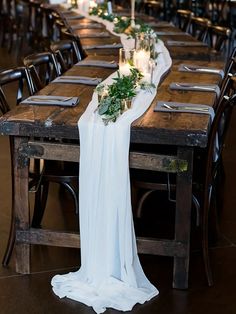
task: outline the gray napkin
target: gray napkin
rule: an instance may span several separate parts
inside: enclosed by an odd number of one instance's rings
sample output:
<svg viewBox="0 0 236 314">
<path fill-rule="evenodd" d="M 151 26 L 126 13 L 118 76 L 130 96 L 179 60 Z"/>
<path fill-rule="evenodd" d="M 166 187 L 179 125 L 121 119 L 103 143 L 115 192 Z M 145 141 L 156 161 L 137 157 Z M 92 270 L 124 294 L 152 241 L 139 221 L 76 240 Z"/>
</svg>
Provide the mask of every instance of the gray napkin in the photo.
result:
<svg viewBox="0 0 236 314">
<path fill-rule="evenodd" d="M 199 65 L 181 64 L 178 69 L 181 72 L 201 73 L 211 74 L 215 74 L 220 75 L 223 79 L 224 75 L 224 71 L 221 69 L 212 68 Z"/>
<path fill-rule="evenodd" d="M 87 34 L 80 34 L 79 37 L 82 38 L 109 38 L 110 36 L 111 35 L 107 32 L 95 32 L 97 33 Z"/>
<path fill-rule="evenodd" d="M 220 89 L 218 85 L 214 84 L 209 84 L 191 83 L 171 83 L 168 87 L 172 90 L 180 90 L 193 91 L 210 92 L 214 92 L 217 94 L 217 98 L 220 94 Z"/>
<path fill-rule="evenodd" d="M 123 47 L 121 43 L 115 43 L 111 44 L 97 45 L 90 45 L 84 46 L 82 47 L 86 50 L 97 49 L 102 49 L 111 48 L 109 49 L 117 48 L 121 48 Z"/>
<path fill-rule="evenodd" d="M 174 25 L 168 22 L 151 22 L 146 24 L 151 27 L 156 27 L 160 28 L 164 27 L 162 28 L 167 27 L 171 27 Z"/>
<path fill-rule="evenodd" d="M 74 65 L 81 66 L 91 66 L 95 67 L 112 68 L 118 68 L 118 64 L 114 61 L 97 60 L 85 59 L 81 61 Z"/>
<path fill-rule="evenodd" d="M 166 36 L 171 35 L 186 35 L 190 36 L 190 34 L 181 32 L 182 31 L 178 32 L 172 32 L 162 31 L 158 31 L 154 33 L 156 33 L 156 35 L 168 35 Z"/>
<path fill-rule="evenodd" d="M 49 95 L 35 95 L 29 97 L 20 103 L 23 103 L 21 104 L 40 105 L 45 105 L 68 106 L 76 106 L 79 102 L 79 98 L 77 97 L 69 97 L 61 96 L 53 95 L 55 96 Z"/>
<path fill-rule="evenodd" d="M 60 76 L 51 82 L 54 83 L 69 83 L 80 84 L 93 85 L 97 85 L 103 80 L 100 78 L 96 78 L 81 76 Z"/>
<path fill-rule="evenodd" d="M 73 30 L 84 29 L 100 29 L 104 27 L 103 25 L 96 23 L 87 23 L 83 24 L 81 23 L 77 25 L 73 25 L 69 27 Z"/>
<path fill-rule="evenodd" d="M 69 16 L 66 16 L 67 21 L 68 20 L 71 20 L 84 19 L 85 17 L 81 15 L 73 15 Z"/>
<path fill-rule="evenodd" d="M 214 110 L 213 108 L 207 105 L 198 104 L 186 103 L 181 103 L 162 101 L 158 101 L 154 109 L 155 112 L 159 111 L 162 112 L 171 112 L 188 113 L 207 114 L 211 116 L 211 120 L 213 120 L 215 115 Z"/>
<path fill-rule="evenodd" d="M 175 41 L 170 40 L 166 41 L 166 43 L 168 46 L 181 46 L 187 47 L 189 46 L 194 47 L 201 46 L 199 47 L 204 46 L 208 46 L 204 43 L 199 41 Z"/>
</svg>

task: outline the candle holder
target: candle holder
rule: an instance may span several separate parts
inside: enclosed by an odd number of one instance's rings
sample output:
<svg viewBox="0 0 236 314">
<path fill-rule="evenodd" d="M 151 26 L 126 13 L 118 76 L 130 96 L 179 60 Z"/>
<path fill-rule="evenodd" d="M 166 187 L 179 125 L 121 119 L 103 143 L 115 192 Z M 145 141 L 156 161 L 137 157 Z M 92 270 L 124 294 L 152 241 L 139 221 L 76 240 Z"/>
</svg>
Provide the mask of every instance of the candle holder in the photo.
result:
<svg viewBox="0 0 236 314">
<path fill-rule="evenodd" d="M 145 33 L 140 33 L 136 35 L 135 42 L 135 49 L 134 64 L 137 69 L 139 69 L 143 74 L 144 72 L 146 73 L 148 72 L 150 56 L 150 44 L 148 36 L 147 37 Z"/>
<path fill-rule="evenodd" d="M 135 0 L 131 0 L 131 27 L 134 28 L 135 26 Z"/>
<path fill-rule="evenodd" d="M 119 53 L 119 68 L 120 74 L 127 76 L 130 75 L 130 69 L 133 65 L 134 67 L 134 56 L 135 50 L 133 49 L 128 49 L 120 48 Z"/>
<path fill-rule="evenodd" d="M 78 5 L 77 0 L 71 0 L 71 7 L 74 8 L 78 8 Z"/>
<path fill-rule="evenodd" d="M 125 112 L 126 111 L 131 108 L 132 104 L 132 99 L 128 99 L 129 98 L 125 99 L 122 99 L 121 102 L 121 113 Z"/>
</svg>

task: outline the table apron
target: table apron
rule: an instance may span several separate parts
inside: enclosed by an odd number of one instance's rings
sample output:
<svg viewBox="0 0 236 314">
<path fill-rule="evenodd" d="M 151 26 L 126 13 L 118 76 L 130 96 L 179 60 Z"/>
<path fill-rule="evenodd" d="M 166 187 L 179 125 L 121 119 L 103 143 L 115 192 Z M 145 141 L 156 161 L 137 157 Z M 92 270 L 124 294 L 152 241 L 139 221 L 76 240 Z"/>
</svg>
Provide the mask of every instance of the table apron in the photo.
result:
<svg viewBox="0 0 236 314">
<path fill-rule="evenodd" d="M 68 144 L 60 143 L 53 143 L 38 141 L 30 141 L 27 143 L 23 143 L 19 149 L 19 155 L 23 157 L 30 158 L 52 160 L 62 161 L 79 162 L 80 154 L 80 149 L 79 145 Z M 182 158 L 179 158 L 175 155 L 169 155 L 157 154 L 141 152 L 135 152 L 131 151 L 129 158 L 129 164 L 130 168 L 149 170 L 156 171 L 169 172 L 173 173 L 184 172 L 188 170 L 188 161 Z M 25 158 L 20 158 L 23 160 Z"/>
</svg>

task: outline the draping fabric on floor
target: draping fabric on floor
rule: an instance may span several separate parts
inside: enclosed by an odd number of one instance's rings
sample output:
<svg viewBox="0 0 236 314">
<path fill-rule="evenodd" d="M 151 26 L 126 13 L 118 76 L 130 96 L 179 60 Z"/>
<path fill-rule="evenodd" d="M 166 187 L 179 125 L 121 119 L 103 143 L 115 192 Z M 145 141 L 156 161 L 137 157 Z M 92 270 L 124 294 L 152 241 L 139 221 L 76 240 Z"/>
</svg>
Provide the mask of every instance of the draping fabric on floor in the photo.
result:
<svg viewBox="0 0 236 314">
<path fill-rule="evenodd" d="M 129 169 L 130 124 L 147 110 L 155 96 L 156 90 L 152 93 L 141 90 L 135 98 L 131 108 L 122 114 L 115 123 L 109 123 L 106 127 L 96 111 L 98 104 L 98 98 L 95 92 L 90 103 L 78 123 L 80 142 L 79 210 L 81 245 L 81 268 L 77 271 L 62 275 L 57 275 L 52 278 L 53 292 L 60 297 L 67 297 L 93 307 L 95 313 L 103 313 L 107 307 L 123 311 L 130 311 L 136 303 L 144 303 L 159 294 L 158 290 L 150 282 L 145 275 L 140 264 L 137 252 L 131 205 Z M 161 77 L 171 66 L 171 60 L 168 51 L 160 41 L 156 48 L 160 52 L 154 74 L 154 82 L 157 87 Z M 115 72 L 103 82 L 110 84 L 117 73 Z"/>
</svg>

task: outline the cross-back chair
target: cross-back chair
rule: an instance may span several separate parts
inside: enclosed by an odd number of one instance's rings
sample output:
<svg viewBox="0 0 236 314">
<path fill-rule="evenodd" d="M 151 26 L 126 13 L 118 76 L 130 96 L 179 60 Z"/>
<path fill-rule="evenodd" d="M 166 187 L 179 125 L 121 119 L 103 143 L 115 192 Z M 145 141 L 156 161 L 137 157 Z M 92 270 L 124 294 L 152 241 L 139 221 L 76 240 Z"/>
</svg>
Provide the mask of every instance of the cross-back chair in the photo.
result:
<svg viewBox="0 0 236 314">
<path fill-rule="evenodd" d="M 81 61 L 81 54 L 78 47 L 76 42 L 72 40 L 60 40 L 62 41 L 55 42 L 51 44 L 50 48 L 51 50 L 56 56 L 60 66 L 61 72 L 63 73 L 70 68 L 75 64 L 80 61 Z"/>
<path fill-rule="evenodd" d="M 26 29 L 24 20 L 26 19 L 26 11 L 24 7 L 23 8 L 24 4 L 19 1 L 13 0 L 1 0 L 0 3 L 1 16 L 1 20 L 0 24 L 2 33 L 2 39 L 1 46 L 8 46 L 8 51 L 11 52 L 13 47 L 13 41 L 16 40 L 19 44 L 19 50 L 23 42 L 23 38 L 24 34 L 27 30 Z"/>
<path fill-rule="evenodd" d="M 209 32 L 209 26 L 211 25 L 211 21 L 210 20 L 206 18 L 196 17 L 195 16 L 191 18 L 190 29 L 191 34 L 197 39 L 203 42 L 207 43 Z"/>
<path fill-rule="evenodd" d="M 35 91 L 38 91 L 48 84 L 50 82 L 61 74 L 58 66 L 56 58 L 53 53 L 49 52 L 40 52 L 42 53 L 37 53 L 27 56 L 23 59 L 23 62 L 30 74 L 33 82 Z"/>
<path fill-rule="evenodd" d="M 69 191 L 73 199 L 75 206 L 75 212 L 78 213 L 78 165 L 74 163 L 67 163 L 52 161 L 33 160 L 33 168 L 30 166 L 30 175 L 32 179 L 29 184 L 29 190 L 35 193 L 34 211 L 31 225 L 36 228 L 40 227 L 46 206 L 50 182 L 54 182 L 64 186 L 67 191 Z M 36 69 L 36 65 L 44 65 L 43 61 L 53 61 L 54 70 L 56 70 L 56 76 L 60 75 L 59 74 L 55 57 L 52 53 L 41 53 L 36 56 L 29 56 L 24 60 L 27 67 L 23 69 L 21 73 L 25 75 L 29 80 L 30 93 L 28 95 L 34 94 L 47 84 L 52 78 L 50 74 L 44 82 L 41 78 L 46 76 L 43 71 L 40 71 L 40 76 Z M 3 261 L 3 265 L 8 265 L 14 245 L 15 236 L 14 221 L 14 214 L 13 212 L 12 223 L 7 249 Z M 18 76 L 13 72 L 7 71 L 0 74 L 0 87 L 4 82 L 4 85 L 9 84 L 14 78 L 14 83 L 17 77 L 20 81 L 20 73 Z M 17 104 L 21 102 L 24 99 L 21 97 L 22 93 L 18 92 Z M 10 98 L 5 98 L 8 105 Z M 8 80 L 4 79 L 7 74 Z M 23 86 L 20 82 L 19 87 Z M 43 70 L 47 69 L 47 65 Z"/>
<path fill-rule="evenodd" d="M 80 36 L 75 35 L 73 32 L 73 30 L 69 29 L 68 30 L 62 29 L 61 32 L 61 40 L 71 40 L 75 42 L 76 42 L 77 45 L 80 52 L 81 58 L 82 59 L 86 58 L 87 55 L 84 49 L 83 48 L 81 41 L 79 37 Z"/>
<path fill-rule="evenodd" d="M 190 30 L 191 20 L 194 15 L 194 13 L 193 12 L 189 10 L 184 10 L 180 9 L 176 11 L 176 24 L 181 30 L 185 32 L 189 32 Z"/>
<path fill-rule="evenodd" d="M 39 227 L 44 214 L 45 209 L 47 200 L 49 185 L 50 182 L 55 182 L 60 184 L 66 188 L 71 194 L 74 200 L 75 208 L 76 213 L 78 213 L 78 194 L 76 190 L 78 181 L 78 165 L 70 162 L 66 162 L 44 161 L 44 172 L 42 177 L 41 184 L 42 193 L 39 193 L 37 201 L 38 207 L 34 210 L 34 214 L 32 222 L 32 226 Z M 54 54 L 50 52 L 41 53 L 35 54 L 25 57 L 23 61 L 25 65 L 29 71 L 34 86 L 34 90 L 38 91 L 48 84 L 50 82 L 61 74 L 56 58 Z"/>
<path fill-rule="evenodd" d="M 212 57 L 215 58 L 224 56 L 228 57 L 230 53 L 231 43 L 231 32 L 230 28 L 216 25 L 212 25 L 209 27 L 210 41 L 211 47 L 212 49 L 211 54 L 212 52 Z"/>
</svg>

